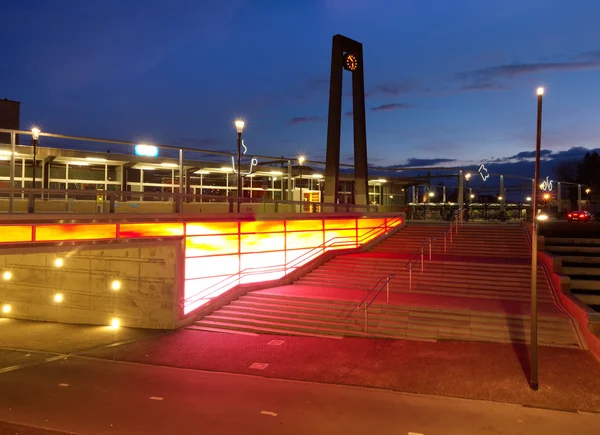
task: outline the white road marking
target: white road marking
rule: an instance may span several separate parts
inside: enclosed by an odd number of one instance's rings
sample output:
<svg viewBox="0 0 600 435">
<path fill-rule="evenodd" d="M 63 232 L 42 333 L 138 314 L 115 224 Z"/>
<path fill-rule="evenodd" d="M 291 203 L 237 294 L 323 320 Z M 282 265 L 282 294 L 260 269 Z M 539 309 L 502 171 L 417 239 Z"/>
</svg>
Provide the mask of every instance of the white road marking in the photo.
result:
<svg viewBox="0 0 600 435">
<path fill-rule="evenodd" d="M 269 345 L 273 345 L 277 346 L 281 345 L 286 341 L 282 340 L 272 340 L 267 343 Z"/>
<path fill-rule="evenodd" d="M 408 432 L 408 435 L 425 435 L 421 433 L 409 432 Z"/>
<path fill-rule="evenodd" d="M 252 364 L 248 367 L 252 369 L 263 370 L 267 368 L 269 364 L 267 363 L 260 363 L 256 362 Z"/>
<path fill-rule="evenodd" d="M 260 412 L 260 414 L 265 415 L 270 415 L 268 416 L 276 417 L 277 415 L 277 413 L 270 411 L 264 411 L 264 410 Z"/>
<path fill-rule="evenodd" d="M 59 386 L 62 387 L 67 387 L 71 384 L 65 383 L 60 383 Z"/>
<path fill-rule="evenodd" d="M 161 401 L 165 399 L 162 397 L 155 396 L 151 396 L 150 399 L 151 400 Z"/>
</svg>

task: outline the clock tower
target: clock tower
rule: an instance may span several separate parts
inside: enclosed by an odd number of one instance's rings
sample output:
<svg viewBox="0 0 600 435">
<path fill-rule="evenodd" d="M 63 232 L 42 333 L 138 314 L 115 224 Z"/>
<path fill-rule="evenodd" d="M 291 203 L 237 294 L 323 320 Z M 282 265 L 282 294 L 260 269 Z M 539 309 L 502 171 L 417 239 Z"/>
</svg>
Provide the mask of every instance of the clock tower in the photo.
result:
<svg viewBox="0 0 600 435">
<path fill-rule="evenodd" d="M 324 202 L 336 204 L 339 180 L 340 143 L 342 110 L 342 85 L 343 71 L 348 70 L 352 76 L 352 97 L 353 107 L 352 114 L 354 135 L 354 188 L 353 195 L 355 204 L 368 205 L 368 170 L 366 132 L 366 124 L 363 59 L 363 53 L 362 44 L 339 34 L 333 37 L 331 65 L 327 140 Z"/>
</svg>

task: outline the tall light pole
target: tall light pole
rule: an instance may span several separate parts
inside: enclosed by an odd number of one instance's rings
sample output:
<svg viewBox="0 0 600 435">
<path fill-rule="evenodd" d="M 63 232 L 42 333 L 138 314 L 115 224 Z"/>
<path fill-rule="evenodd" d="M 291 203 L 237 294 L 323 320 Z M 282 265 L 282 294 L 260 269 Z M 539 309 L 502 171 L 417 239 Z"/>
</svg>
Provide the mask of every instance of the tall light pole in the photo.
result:
<svg viewBox="0 0 600 435">
<path fill-rule="evenodd" d="M 35 189 L 36 185 L 36 173 L 37 147 L 40 133 L 41 133 L 40 129 L 36 127 L 31 129 L 33 150 L 33 164 L 32 171 L 33 169 L 32 176 L 32 188 Z M 28 213 L 34 213 L 35 192 L 33 193 L 30 200 L 28 208 Z"/>
<path fill-rule="evenodd" d="M 245 124 L 244 120 L 235 120 L 235 126 L 237 133 L 237 187 L 237 212 L 240 213 L 240 202 L 243 195 L 242 187 L 241 166 L 241 154 L 242 134 Z"/>
<path fill-rule="evenodd" d="M 538 202 L 539 176 L 541 143 L 542 115 L 542 104 L 544 91 L 544 87 L 537 87 L 537 93 L 538 97 L 537 102 L 537 118 L 536 141 L 536 155 L 534 175 L 534 189 L 532 197 L 533 201 L 532 236 L 532 252 L 531 275 L 531 308 L 530 331 L 531 335 L 530 339 L 531 359 L 530 388 L 534 391 L 539 390 L 538 375 L 538 361 L 537 314 L 537 260 L 538 222 L 538 218 L 537 214 Z"/>
<path fill-rule="evenodd" d="M 298 157 L 298 161 L 300 168 L 300 198 L 301 206 L 300 210 L 302 213 L 303 207 L 302 186 L 303 165 L 306 160 L 306 158 L 303 154 Z"/>
</svg>

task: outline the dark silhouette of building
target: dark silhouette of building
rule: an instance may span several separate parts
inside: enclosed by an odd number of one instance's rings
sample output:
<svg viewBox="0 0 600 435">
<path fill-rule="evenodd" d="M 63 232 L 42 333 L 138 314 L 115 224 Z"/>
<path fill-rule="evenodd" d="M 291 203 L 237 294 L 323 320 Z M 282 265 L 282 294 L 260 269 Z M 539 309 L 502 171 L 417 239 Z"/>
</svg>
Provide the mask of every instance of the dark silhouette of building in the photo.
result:
<svg viewBox="0 0 600 435">
<path fill-rule="evenodd" d="M 8 100 L 3 98 L 0 102 L 0 128 L 11 129 L 20 129 L 20 102 Z M 0 133 L 0 144 L 10 144 L 10 133 Z M 16 143 L 18 143 L 18 136 L 16 139 Z"/>
</svg>

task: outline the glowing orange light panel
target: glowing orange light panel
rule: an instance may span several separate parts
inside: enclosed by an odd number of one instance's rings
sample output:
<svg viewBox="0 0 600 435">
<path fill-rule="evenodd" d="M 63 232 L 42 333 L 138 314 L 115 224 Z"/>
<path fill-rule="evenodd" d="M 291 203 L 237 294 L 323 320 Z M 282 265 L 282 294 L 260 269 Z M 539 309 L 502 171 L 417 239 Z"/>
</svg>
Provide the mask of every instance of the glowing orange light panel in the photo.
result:
<svg viewBox="0 0 600 435">
<path fill-rule="evenodd" d="M 389 220 L 382 218 L 346 219 L 317 219 L 274 221 L 227 222 L 193 223 L 186 224 L 186 278 L 184 290 L 184 315 L 204 305 L 213 298 L 224 293 L 237 285 L 278 279 L 320 256 L 327 250 L 355 248 L 385 233 L 388 229 L 400 224 L 402 220 Z"/>
<path fill-rule="evenodd" d="M 32 241 L 32 225 L 2 225 L 0 228 L 0 243 L 30 242 Z"/>
<path fill-rule="evenodd" d="M 35 226 L 35 241 L 66 241 L 89 240 L 97 240 L 116 239 L 117 224 L 44 224 Z"/>
<path fill-rule="evenodd" d="M 132 238 L 155 237 L 163 237 L 184 236 L 184 223 L 122 223 L 120 225 L 119 238 Z"/>
</svg>

